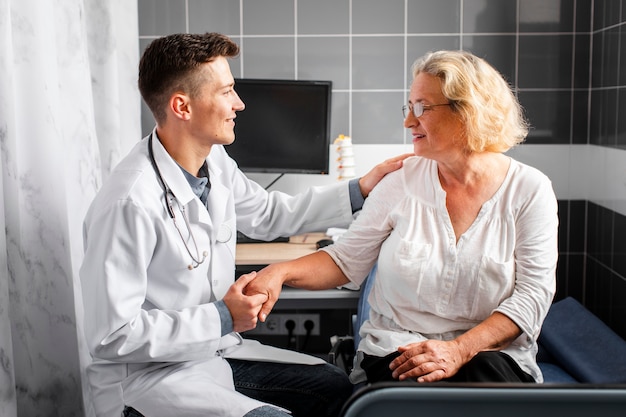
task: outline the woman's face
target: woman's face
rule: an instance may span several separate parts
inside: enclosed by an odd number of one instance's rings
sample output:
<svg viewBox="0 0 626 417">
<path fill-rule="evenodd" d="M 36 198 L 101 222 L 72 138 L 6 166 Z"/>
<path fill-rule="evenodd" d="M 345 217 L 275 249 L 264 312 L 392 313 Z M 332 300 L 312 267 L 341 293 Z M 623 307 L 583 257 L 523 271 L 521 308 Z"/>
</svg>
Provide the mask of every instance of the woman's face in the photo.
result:
<svg viewBox="0 0 626 417">
<path fill-rule="evenodd" d="M 411 110 L 416 103 L 421 103 L 425 106 L 423 114 L 417 118 L 412 111 L 407 111 L 407 115 L 404 121 L 404 127 L 410 129 L 415 153 L 416 155 L 439 161 L 443 161 L 463 152 L 463 138 L 464 126 L 457 114 L 452 109 L 449 105 L 440 105 L 448 103 L 441 90 L 440 80 L 436 77 L 426 73 L 420 73 L 415 78 L 411 86 L 408 103 Z M 439 105 L 435 107 L 427 108 L 433 105 Z"/>
</svg>

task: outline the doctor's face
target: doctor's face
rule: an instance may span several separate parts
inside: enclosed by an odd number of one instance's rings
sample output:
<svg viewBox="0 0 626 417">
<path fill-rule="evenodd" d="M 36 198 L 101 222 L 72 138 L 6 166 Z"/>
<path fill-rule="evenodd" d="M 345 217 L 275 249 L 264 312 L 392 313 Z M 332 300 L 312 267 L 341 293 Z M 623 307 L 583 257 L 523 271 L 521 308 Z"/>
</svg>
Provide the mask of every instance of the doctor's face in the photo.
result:
<svg viewBox="0 0 626 417">
<path fill-rule="evenodd" d="M 213 61 L 202 65 L 200 71 L 205 80 L 198 92 L 190 101 L 192 107 L 194 136 L 199 137 L 209 145 L 218 144 L 227 145 L 234 141 L 234 131 L 236 112 L 244 109 L 245 105 L 234 90 L 234 80 L 227 59 L 223 57 L 218 57 Z"/>
</svg>

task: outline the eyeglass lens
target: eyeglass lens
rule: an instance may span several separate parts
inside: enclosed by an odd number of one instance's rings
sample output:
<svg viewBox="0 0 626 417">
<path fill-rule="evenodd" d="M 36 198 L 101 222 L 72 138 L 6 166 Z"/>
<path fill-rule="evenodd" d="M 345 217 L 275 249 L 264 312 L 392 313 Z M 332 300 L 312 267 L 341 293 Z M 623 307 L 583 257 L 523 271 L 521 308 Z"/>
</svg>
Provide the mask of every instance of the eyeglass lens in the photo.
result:
<svg viewBox="0 0 626 417">
<path fill-rule="evenodd" d="M 417 117 L 415 118 L 419 117 L 423 114 L 424 108 L 423 103 L 419 102 L 417 102 L 412 105 L 410 104 L 402 106 L 403 117 L 406 118 L 408 114 L 408 111 L 412 111 L 414 116 Z"/>
</svg>

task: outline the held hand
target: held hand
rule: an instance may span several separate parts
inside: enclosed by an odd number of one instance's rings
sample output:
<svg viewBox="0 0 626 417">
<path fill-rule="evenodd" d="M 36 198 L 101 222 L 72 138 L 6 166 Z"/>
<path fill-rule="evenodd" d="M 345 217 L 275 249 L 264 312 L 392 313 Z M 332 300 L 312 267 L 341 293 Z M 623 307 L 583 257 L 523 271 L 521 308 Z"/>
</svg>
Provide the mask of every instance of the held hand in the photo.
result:
<svg viewBox="0 0 626 417">
<path fill-rule="evenodd" d="M 276 266 L 270 265 L 257 273 L 256 279 L 249 283 L 244 292 L 249 295 L 260 294 L 266 297 L 266 299 L 259 312 L 258 317 L 261 322 L 264 322 L 276 303 L 282 289 L 282 282 L 274 272 Z"/>
<path fill-rule="evenodd" d="M 380 163 L 373 168 L 359 180 L 359 187 L 364 198 L 366 198 L 372 190 L 385 175 L 402 167 L 403 161 L 408 157 L 415 155 L 412 153 L 407 153 L 385 160 L 384 162 Z"/>
<path fill-rule="evenodd" d="M 267 295 L 258 293 L 250 295 L 244 294 L 244 289 L 256 276 L 256 272 L 252 272 L 241 276 L 228 290 L 223 299 L 231 314 L 233 322 L 233 330 L 239 332 L 250 330 L 256 327 L 258 314 L 263 304 L 267 299 Z"/>
<path fill-rule="evenodd" d="M 465 364 L 459 345 L 454 341 L 448 341 L 428 340 L 423 342 L 415 343 L 399 347 L 398 351 L 402 354 L 392 361 L 390 365 L 393 377 L 400 380 L 415 379 L 419 382 L 433 382 L 448 378 L 457 373 L 461 366 Z"/>
</svg>

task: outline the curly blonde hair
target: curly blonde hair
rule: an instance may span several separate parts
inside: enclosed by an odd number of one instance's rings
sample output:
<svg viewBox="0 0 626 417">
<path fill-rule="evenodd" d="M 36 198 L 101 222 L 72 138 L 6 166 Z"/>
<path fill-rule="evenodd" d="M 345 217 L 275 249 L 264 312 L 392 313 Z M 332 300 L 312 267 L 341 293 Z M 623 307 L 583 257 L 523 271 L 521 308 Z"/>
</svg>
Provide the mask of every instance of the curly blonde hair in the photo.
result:
<svg viewBox="0 0 626 417">
<path fill-rule="evenodd" d="M 504 152 L 524 141 L 528 133 L 529 126 L 524 116 L 522 108 L 509 85 L 498 71 L 484 60 L 466 51 L 442 51 L 428 53 L 414 62 L 412 69 L 414 79 L 419 73 L 426 73 L 436 77 L 440 80 L 443 94 L 451 104 L 451 108 L 458 114 L 466 127 L 466 151 L 471 152 Z"/>
</svg>

